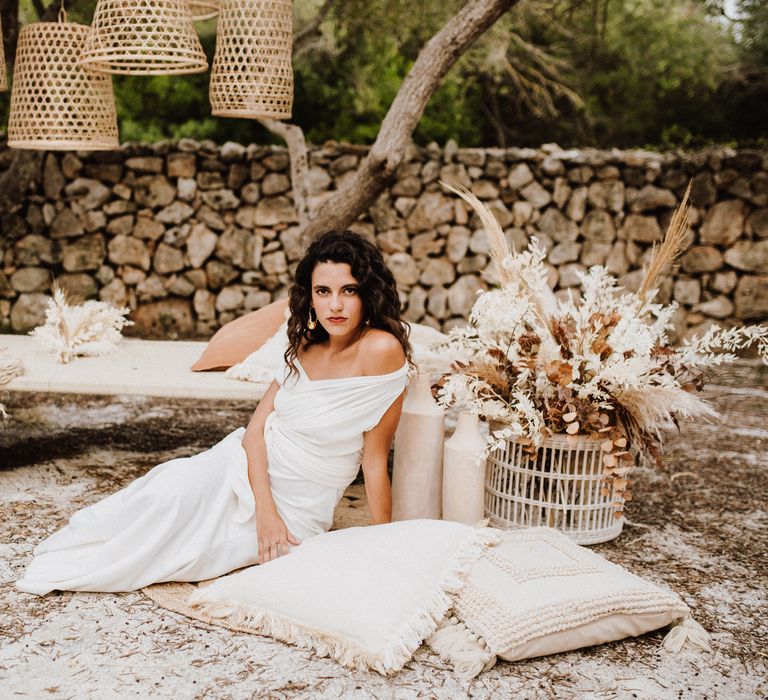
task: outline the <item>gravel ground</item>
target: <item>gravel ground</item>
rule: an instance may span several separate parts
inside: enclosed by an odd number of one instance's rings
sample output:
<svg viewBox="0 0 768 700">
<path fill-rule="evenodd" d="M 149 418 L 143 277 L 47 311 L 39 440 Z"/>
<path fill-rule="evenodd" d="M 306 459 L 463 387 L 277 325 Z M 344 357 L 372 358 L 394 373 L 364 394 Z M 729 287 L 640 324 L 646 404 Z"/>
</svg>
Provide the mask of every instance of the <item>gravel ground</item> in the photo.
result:
<svg viewBox="0 0 768 700">
<path fill-rule="evenodd" d="M 60 593 L 41 598 L 16 592 L 12 582 L 21 574 L 35 544 L 64 523 L 74 511 L 123 486 L 159 462 L 205 449 L 248 418 L 252 407 L 241 403 L 202 402 L 191 408 L 187 402 L 129 397 L 82 397 L 12 393 L 3 399 L 11 416 L 0 432 L 0 697 L 63 698 L 163 697 L 172 698 L 500 698 L 751 698 L 768 696 L 768 622 L 765 615 L 768 587 L 765 558 L 768 547 L 768 368 L 749 361 L 714 374 L 708 394 L 723 415 L 718 423 L 683 424 L 681 433 L 669 436 L 665 468 L 637 470 L 628 526 L 619 538 L 594 549 L 638 574 L 676 588 L 692 608 L 695 616 L 712 634 L 713 652 L 672 655 L 660 648 L 662 633 L 526 662 L 502 663 L 470 682 L 459 681 L 436 656 L 423 647 L 401 673 L 386 679 L 374 673 L 349 671 L 337 664 L 267 638 L 211 627 L 157 607 L 141 593 L 117 594 Z M 338 510 L 339 526 L 366 520 L 363 486 L 355 484 Z"/>
</svg>

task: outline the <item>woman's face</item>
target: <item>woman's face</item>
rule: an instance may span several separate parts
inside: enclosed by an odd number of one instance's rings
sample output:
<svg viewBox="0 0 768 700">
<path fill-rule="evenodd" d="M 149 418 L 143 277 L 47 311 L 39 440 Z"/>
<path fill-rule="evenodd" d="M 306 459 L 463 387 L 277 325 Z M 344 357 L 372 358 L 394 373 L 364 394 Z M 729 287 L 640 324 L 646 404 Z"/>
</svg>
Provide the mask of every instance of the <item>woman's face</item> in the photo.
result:
<svg viewBox="0 0 768 700">
<path fill-rule="evenodd" d="M 318 321 L 331 336 L 343 336 L 358 330 L 363 323 L 363 302 L 359 295 L 358 282 L 353 276 L 350 265 L 346 263 L 322 262 L 316 265 L 312 273 L 311 281 L 312 287 L 311 304 L 315 311 Z"/>
</svg>

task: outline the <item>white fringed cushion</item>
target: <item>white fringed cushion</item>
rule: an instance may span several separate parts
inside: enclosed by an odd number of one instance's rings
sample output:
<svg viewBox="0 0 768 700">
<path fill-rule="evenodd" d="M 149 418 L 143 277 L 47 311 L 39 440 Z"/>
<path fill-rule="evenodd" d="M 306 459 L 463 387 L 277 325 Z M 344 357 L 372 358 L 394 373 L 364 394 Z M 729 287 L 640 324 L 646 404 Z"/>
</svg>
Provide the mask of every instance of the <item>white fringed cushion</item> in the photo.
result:
<svg viewBox="0 0 768 700">
<path fill-rule="evenodd" d="M 460 590 L 469 568 L 489 542 L 497 541 L 498 531 L 437 520 L 412 520 L 381 525 L 351 528 L 317 535 L 294 548 L 290 553 L 264 565 L 256 566 L 223 578 L 193 593 L 189 602 L 207 614 L 302 647 L 314 649 L 320 656 L 329 656 L 351 668 L 368 667 L 386 675 L 402 668 L 425 638 L 435 631 L 452 604 L 451 594 Z"/>
<path fill-rule="evenodd" d="M 667 625 L 688 615 L 689 609 L 677 595 L 636 576 L 575 543 L 558 531 L 546 527 L 503 532 L 499 545 L 487 550 L 473 568 L 469 580 L 456 597 L 454 613 L 471 631 L 484 639 L 490 650 L 501 658 L 512 661 L 566 651 L 638 635 Z"/>
</svg>

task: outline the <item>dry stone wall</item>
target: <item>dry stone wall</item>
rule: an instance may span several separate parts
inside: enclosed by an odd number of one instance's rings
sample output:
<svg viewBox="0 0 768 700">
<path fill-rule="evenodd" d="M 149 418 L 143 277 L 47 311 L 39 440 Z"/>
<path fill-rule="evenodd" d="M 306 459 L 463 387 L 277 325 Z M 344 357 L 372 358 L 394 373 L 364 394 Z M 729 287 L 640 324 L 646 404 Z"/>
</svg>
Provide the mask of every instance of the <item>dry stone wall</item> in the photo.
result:
<svg viewBox="0 0 768 700">
<path fill-rule="evenodd" d="M 548 250 L 549 282 L 559 295 L 578 291 L 578 273 L 602 263 L 628 288 L 637 287 L 653 243 L 659 240 L 688 181 L 693 179 L 691 246 L 660 292 L 661 301 L 676 300 L 680 305 L 676 320 L 680 335 L 689 335 L 714 322 L 760 321 L 768 318 L 768 152 L 721 150 L 683 154 L 558 149 L 554 144 L 537 149 L 459 149 L 451 141 L 444 147 L 411 148 L 391 187 L 353 228 L 376 239 L 397 278 L 406 319 L 446 329 L 465 320 L 477 291 L 493 283 L 486 237 L 474 213 L 461 201 L 442 192 L 438 179 L 461 183 L 486 202 L 498 218 L 510 242 L 520 249 L 535 234 Z M 288 154 L 284 148 L 180 140 L 151 145 L 127 144 L 117 153 L 46 153 L 41 186 L 1 221 L 0 330 L 22 332 L 40 322 L 53 283 L 77 297 L 102 299 L 133 308 L 134 332 L 146 336 L 208 336 L 219 325 L 284 295 L 303 247 L 292 201 Z M 309 192 L 315 205 L 348 182 L 366 151 L 360 147 L 330 143 L 310 151 Z M 0 149 L 0 171 L 9 165 L 11 151 Z"/>
</svg>

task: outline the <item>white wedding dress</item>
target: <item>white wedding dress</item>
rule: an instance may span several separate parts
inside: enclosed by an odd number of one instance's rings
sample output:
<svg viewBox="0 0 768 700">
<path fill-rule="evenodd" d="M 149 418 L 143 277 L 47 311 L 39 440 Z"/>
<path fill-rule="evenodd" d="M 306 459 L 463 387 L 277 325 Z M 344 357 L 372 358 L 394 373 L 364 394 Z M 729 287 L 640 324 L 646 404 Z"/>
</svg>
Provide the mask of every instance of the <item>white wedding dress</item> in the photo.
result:
<svg viewBox="0 0 768 700">
<path fill-rule="evenodd" d="M 176 459 L 159 465 L 123 489 L 74 514 L 67 525 L 40 543 L 17 589 L 41 595 L 54 590 L 127 591 L 163 581 L 197 581 L 216 577 L 238 568 L 255 564 L 258 560 L 255 503 L 248 477 L 246 454 L 241 444 L 245 429 L 240 427 L 210 449 L 193 457 Z M 407 365 L 387 375 L 311 380 L 297 360 L 299 376 L 289 374 L 284 366 L 275 377 L 280 385 L 264 429 L 270 484 L 277 510 L 290 532 L 301 541 L 330 529 L 336 505 L 360 468 L 364 433 L 377 425 L 382 416 L 407 385 Z"/>
</svg>

